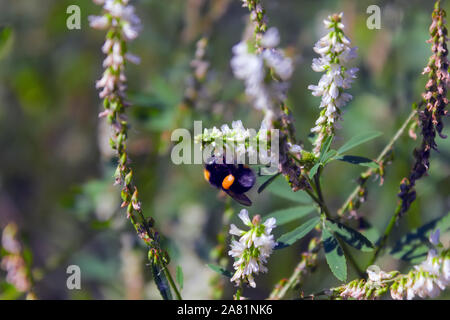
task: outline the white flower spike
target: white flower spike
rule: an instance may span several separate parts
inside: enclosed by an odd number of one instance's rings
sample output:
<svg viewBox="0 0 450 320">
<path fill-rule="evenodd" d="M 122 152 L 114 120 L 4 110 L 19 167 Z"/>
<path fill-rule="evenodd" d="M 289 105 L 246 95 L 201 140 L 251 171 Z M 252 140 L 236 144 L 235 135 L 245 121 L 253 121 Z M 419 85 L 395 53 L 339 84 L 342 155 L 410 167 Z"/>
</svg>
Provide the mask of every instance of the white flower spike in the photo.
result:
<svg viewBox="0 0 450 320">
<path fill-rule="evenodd" d="M 103 5 L 104 13 L 102 16 L 89 16 L 89 22 L 91 27 L 97 29 L 114 29 L 115 35 L 107 38 L 102 48 L 103 53 L 107 55 L 103 63 L 105 70 L 101 79 L 96 82 L 96 87 L 104 89 L 98 95 L 103 99 L 117 94 L 121 95 L 125 89 L 126 77 L 123 71 L 126 59 L 132 63 L 138 64 L 140 61 L 139 57 L 125 52 L 122 41 L 131 41 L 136 38 L 141 28 L 140 20 L 136 15 L 134 11 L 134 7 L 128 4 L 128 0 L 94 0 L 94 3 Z M 107 116 L 107 113 L 102 113 L 101 116 Z"/>
<path fill-rule="evenodd" d="M 243 282 L 248 283 L 252 288 L 257 287 L 253 277 L 261 272 L 267 272 L 268 268 L 264 265 L 274 249 L 273 248 L 277 245 L 271 232 L 276 226 L 276 222 L 275 218 L 270 218 L 261 224 L 261 219 L 259 215 L 254 216 L 251 221 L 247 210 L 243 209 L 239 214 L 239 218 L 251 229 L 247 231 L 240 230 L 233 223 L 230 227 L 230 234 L 240 236 L 239 241 L 233 240 L 231 246 L 231 250 L 227 253 L 236 259 L 233 266 L 236 271 L 231 280 L 239 285 Z"/>
<path fill-rule="evenodd" d="M 317 72 L 325 72 L 317 85 L 311 85 L 307 88 L 311 90 L 314 96 L 321 96 L 322 100 L 319 106 L 322 110 L 314 128 L 310 130 L 318 135 L 314 143 L 314 153 L 318 156 L 322 143 L 326 137 L 333 134 L 338 127 L 336 122 L 341 119 L 342 109 L 353 97 L 344 91 L 344 89 L 350 89 L 353 81 L 359 68 L 350 68 L 347 66 L 350 61 L 356 58 L 356 47 L 350 47 L 350 41 L 344 34 L 343 30 L 344 26 L 341 21 L 343 14 L 339 13 L 328 17 L 324 22 L 327 29 L 330 29 L 329 33 L 320 39 L 315 46 L 313 50 L 321 56 L 312 60 L 312 69 Z"/>
</svg>

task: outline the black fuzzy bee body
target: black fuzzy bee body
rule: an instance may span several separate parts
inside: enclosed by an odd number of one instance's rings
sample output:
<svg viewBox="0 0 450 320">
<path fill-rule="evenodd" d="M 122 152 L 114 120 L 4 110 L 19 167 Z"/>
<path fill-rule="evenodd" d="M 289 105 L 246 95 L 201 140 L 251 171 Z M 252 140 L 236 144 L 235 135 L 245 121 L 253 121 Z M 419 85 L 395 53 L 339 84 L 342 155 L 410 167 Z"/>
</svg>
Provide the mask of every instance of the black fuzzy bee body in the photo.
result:
<svg viewBox="0 0 450 320">
<path fill-rule="evenodd" d="M 233 199 L 242 204 L 250 207 L 252 203 L 250 200 L 244 193 L 250 190 L 256 182 L 256 178 L 254 172 L 248 167 L 241 164 L 236 165 L 234 164 L 228 164 L 223 161 L 220 164 L 217 158 L 213 157 L 206 163 L 204 170 L 204 177 L 210 184 L 222 190 L 232 197 Z"/>
</svg>

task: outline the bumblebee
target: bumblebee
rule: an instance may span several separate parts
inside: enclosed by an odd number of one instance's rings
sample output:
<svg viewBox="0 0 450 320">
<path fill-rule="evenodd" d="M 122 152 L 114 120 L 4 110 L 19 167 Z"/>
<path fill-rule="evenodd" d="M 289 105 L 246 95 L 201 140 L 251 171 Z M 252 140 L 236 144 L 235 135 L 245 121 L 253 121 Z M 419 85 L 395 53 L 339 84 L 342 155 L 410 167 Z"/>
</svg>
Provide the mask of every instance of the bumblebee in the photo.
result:
<svg viewBox="0 0 450 320">
<path fill-rule="evenodd" d="M 226 164 L 224 160 L 219 164 L 216 157 L 212 157 L 207 162 L 203 171 L 205 180 L 215 187 L 222 190 L 232 197 L 235 200 L 241 204 L 247 206 L 251 206 L 252 201 L 244 194 L 252 188 L 256 181 L 255 173 L 248 167 L 241 164 L 236 165 L 234 164 Z"/>
</svg>

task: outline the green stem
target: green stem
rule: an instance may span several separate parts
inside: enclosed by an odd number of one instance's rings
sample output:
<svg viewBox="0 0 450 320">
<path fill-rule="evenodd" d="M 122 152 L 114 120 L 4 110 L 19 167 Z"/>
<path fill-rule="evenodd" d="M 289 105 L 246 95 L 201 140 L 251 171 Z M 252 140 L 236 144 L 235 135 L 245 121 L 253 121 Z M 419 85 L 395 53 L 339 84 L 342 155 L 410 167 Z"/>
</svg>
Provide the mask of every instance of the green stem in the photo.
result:
<svg viewBox="0 0 450 320">
<path fill-rule="evenodd" d="M 305 191 L 314 201 L 315 202 L 319 205 L 320 208 L 322 208 L 322 204 L 321 202 L 316 196 L 312 190 L 306 189 L 305 190 Z"/>
<path fill-rule="evenodd" d="M 324 198 L 321 187 L 320 180 L 320 175 L 323 169 L 319 168 L 318 171 L 314 177 L 314 181 L 315 189 L 317 193 L 318 197 L 318 202 L 316 201 L 319 205 L 322 211 L 326 216 L 327 218 L 331 218 L 331 214 L 324 200 Z"/>
<path fill-rule="evenodd" d="M 294 286 L 302 271 L 304 270 L 306 262 L 302 259 L 298 264 L 295 269 L 288 281 L 286 283 L 276 294 L 271 294 L 269 298 L 275 300 L 279 300 L 283 298 L 289 290 L 290 288 Z"/>
<path fill-rule="evenodd" d="M 241 300 L 242 295 L 243 291 L 243 288 L 242 283 L 241 283 L 234 296 L 234 300 Z"/>
<path fill-rule="evenodd" d="M 173 279 L 171 274 L 168 269 L 166 265 L 163 269 L 164 269 L 164 272 L 169 282 L 169 283 L 173 290 L 177 298 L 177 300 L 182 300 L 181 294 L 180 293 Z"/>
<path fill-rule="evenodd" d="M 299 263 L 298 263 L 289 279 L 279 288 L 274 288 L 269 297 L 270 300 L 279 300 L 283 298 L 289 290 L 295 286 L 301 280 L 302 272 L 306 272 L 309 269 L 311 269 L 311 264 L 315 266 L 317 263 L 317 257 L 313 258 L 312 262 L 308 260 L 307 256 L 303 256 Z M 321 244 L 320 240 L 315 237 L 310 240 L 309 247 L 307 254 L 316 254 L 320 248 Z M 315 244 L 312 245 L 314 240 Z"/>
<path fill-rule="evenodd" d="M 387 242 L 387 240 L 391 233 L 394 227 L 399 215 L 401 211 L 401 205 L 399 204 L 396 209 L 388 224 L 382 237 L 379 242 L 374 251 L 374 254 L 369 263 L 369 265 L 375 264 L 374 263 L 378 257 L 382 249 L 383 249 Z"/>
</svg>

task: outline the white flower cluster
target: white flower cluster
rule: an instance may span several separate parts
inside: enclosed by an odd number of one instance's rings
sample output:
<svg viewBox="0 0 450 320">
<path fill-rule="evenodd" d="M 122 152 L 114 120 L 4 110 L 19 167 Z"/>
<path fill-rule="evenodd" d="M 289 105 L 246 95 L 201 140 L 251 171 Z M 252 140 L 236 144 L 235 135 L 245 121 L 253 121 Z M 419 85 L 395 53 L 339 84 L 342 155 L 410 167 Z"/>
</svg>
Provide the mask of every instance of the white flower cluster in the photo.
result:
<svg viewBox="0 0 450 320">
<path fill-rule="evenodd" d="M 342 298 L 346 299 L 351 298 L 359 300 L 372 298 L 374 299 L 385 293 L 387 291 L 387 287 L 381 283 L 383 282 L 381 281 L 391 279 L 395 273 L 387 273 L 383 271 L 376 265 L 372 265 L 367 268 L 368 280 L 356 280 L 351 282 L 343 287 L 343 291 L 339 294 Z"/>
<path fill-rule="evenodd" d="M 285 56 L 283 52 L 277 49 L 280 40 L 277 28 L 270 28 L 264 35 L 261 40 L 262 52 L 258 53 L 251 47 L 247 41 L 242 41 L 233 47 L 233 57 L 231 60 L 231 65 L 234 75 L 245 82 L 246 93 L 257 110 L 262 110 L 265 114 L 265 122 L 268 127 L 271 126 L 274 113 L 274 106 L 278 103 L 285 100 L 285 95 L 288 85 L 287 80 L 289 80 L 293 72 L 293 64 L 291 59 Z M 269 76 L 272 74 L 279 79 L 275 80 Z M 271 74 L 270 70 L 274 71 Z"/>
<path fill-rule="evenodd" d="M 340 294 L 341 297 L 345 299 L 351 298 L 359 300 L 363 299 L 366 295 L 366 285 L 364 281 L 359 281 L 361 282 L 352 282 L 345 286 L 345 288 Z"/>
<path fill-rule="evenodd" d="M 390 290 L 391 297 L 396 300 L 406 299 L 410 300 L 416 297 L 425 298 L 435 298 L 450 285 L 450 249 L 445 249 L 439 255 L 437 249 L 442 246 L 439 241 L 439 229 L 430 235 L 430 243 L 436 247 L 429 250 L 426 260 L 419 265 L 415 266 L 408 274 L 401 274 L 397 271 L 387 273 L 383 271 L 376 265 L 369 266 L 367 270 L 368 280 L 355 280 L 343 286 L 330 290 L 330 296 L 337 292 L 341 298 L 367 299 L 371 298 L 374 299 L 380 297 Z"/>
<path fill-rule="evenodd" d="M 252 220 L 250 220 L 247 210 L 244 209 L 238 214 L 243 223 L 251 229 L 247 231 L 244 231 L 231 224 L 229 233 L 240 237 L 239 241 L 233 240 L 229 255 L 235 258 L 234 267 L 235 273 L 230 280 L 238 285 L 242 282 L 248 283 L 252 288 L 257 287 L 253 277 L 261 272 L 269 271 L 265 265 L 276 244 L 274 237 L 271 233 L 272 229 L 276 227 L 276 218 L 268 218 L 264 223 L 261 223 L 261 219 L 259 215 L 254 216 Z"/>
<path fill-rule="evenodd" d="M 129 0 L 94 0 L 95 3 L 103 5 L 104 14 L 100 16 L 89 16 L 89 22 L 91 27 L 97 29 L 111 29 L 102 48 L 102 50 L 107 56 L 103 63 L 105 70 L 101 79 L 97 81 L 96 87 L 104 89 L 99 94 L 102 99 L 116 94 L 122 94 L 125 88 L 126 79 L 123 67 L 126 59 L 133 63 L 138 64 L 141 60 L 136 56 L 127 53 L 123 42 L 132 40 L 136 38 L 141 28 L 141 24 L 139 19 L 134 12 L 134 7 L 128 4 Z"/>
<path fill-rule="evenodd" d="M 320 106 L 322 110 L 314 128 L 310 131 L 317 133 L 318 136 L 314 144 L 314 152 L 318 155 L 322 143 L 325 137 L 334 133 L 335 128 L 338 128 L 336 122 L 341 119 L 341 108 L 345 106 L 352 98 L 350 94 L 343 92 L 344 88 L 349 90 L 359 68 L 348 68 L 347 64 L 357 56 L 356 47 L 350 47 L 351 42 L 344 34 L 343 30 L 344 26 L 341 21 L 344 13 L 340 13 L 328 17 L 324 22 L 327 29 L 330 29 L 329 33 L 320 39 L 315 45 L 314 50 L 321 57 L 313 59 L 312 69 L 317 72 L 325 72 L 317 85 L 310 85 L 309 88 L 314 96 L 321 96 L 322 100 Z"/>
<path fill-rule="evenodd" d="M 450 253 L 438 255 L 436 251 L 433 249 L 428 252 L 428 258 L 407 275 L 396 282 L 391 287 L 391 295 L 393 299 L 406 299 L 411 300 L 417 296 L 421 298 L 427 298 L 425 297 L 435 298 L 450 285 Z"/>
<path fill-rule="evenodd" d="M 226 124 L 222 125 L 220 129 L 216 127 L 209 129 L 205 128 L 203 133 L 194 137 L 194 142 L 202 145 L 202 147 L 210 146 L 215 157 L 220 158 L 227 155 L 227 162 L 235 162 L 244 163 L 247 155 L 250 164 L 257 164 L 259 155 L 259 163 L 266 164 L 278 159 L 272 159 L 275 155 L 272 154 L 269 136 L 275 134 L 275 130 L 268 130 L 263 123 L 259 131 L 244 128 L 241 119 L 233 122 L 231 128 Z"/>
</svg>

